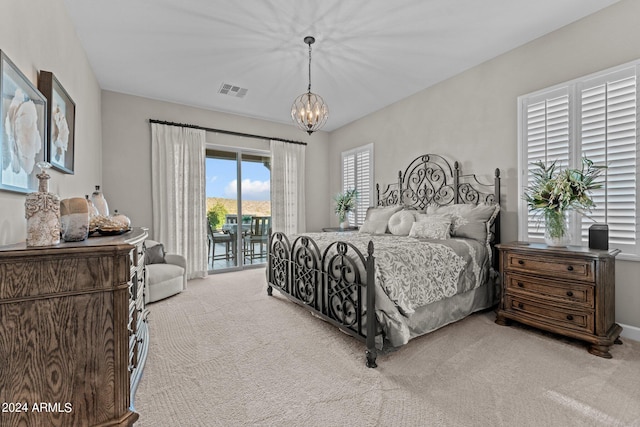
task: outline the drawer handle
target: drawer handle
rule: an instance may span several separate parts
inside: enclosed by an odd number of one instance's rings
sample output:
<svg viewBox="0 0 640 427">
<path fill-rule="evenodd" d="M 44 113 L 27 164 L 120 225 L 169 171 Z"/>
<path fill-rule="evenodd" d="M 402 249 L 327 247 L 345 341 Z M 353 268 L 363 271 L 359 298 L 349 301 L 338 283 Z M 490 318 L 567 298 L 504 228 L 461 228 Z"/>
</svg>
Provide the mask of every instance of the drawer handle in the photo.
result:
<svg viewBox="0 0 640 427">
<path fill-rule="evenodd" d="M 524 307 L 523 303 L 518 303 L 518 307 L 519 309 L 523 309 Z"/>
<path fill-rule="evenodd" d="M 572 315 L 571 316 L 570 314 L 566 316 L 566 319 L 570 321 L 572 321 L 574 319 Z"/>
<path fill-rule="evenodd" d="M 574 270 L 573 266 L 568 266 L 567 269 L 569 271 L 573 271 Z"/>
<path fill-rule="evenodd" d="M 522 260 L 518 260 L 518 264 L 520 265 L 524 265 L 524 261 Z"/>
<path fill-rule="evenodd" d="M 518 287 L 523 288 L 524 286 L 525 285 L 521 282 L 518 282 L 517 285 Z"/>
<path fill-rule="evenodd" d="M 572 291 L 567 291 L 566 294 L 568 297 L 572 297 L 574 295 Z"/>
</svg>

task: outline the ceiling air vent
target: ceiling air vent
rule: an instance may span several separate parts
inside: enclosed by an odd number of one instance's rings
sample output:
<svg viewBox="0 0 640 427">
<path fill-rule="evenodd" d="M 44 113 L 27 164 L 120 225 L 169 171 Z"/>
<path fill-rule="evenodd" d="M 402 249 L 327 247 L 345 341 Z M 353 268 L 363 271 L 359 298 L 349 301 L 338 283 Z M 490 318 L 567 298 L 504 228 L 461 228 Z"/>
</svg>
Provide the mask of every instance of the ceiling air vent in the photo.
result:
<svg viewBox="0 0 640 427">
<path fill-rule="evenodd" d="M 244 88 L 234 85 L 226 83 L 222 83 L 222 84 L 218 92 L 219 93 L 239 98 L 244 98 L 248 90 L 248 89 Z"/>
</svg>

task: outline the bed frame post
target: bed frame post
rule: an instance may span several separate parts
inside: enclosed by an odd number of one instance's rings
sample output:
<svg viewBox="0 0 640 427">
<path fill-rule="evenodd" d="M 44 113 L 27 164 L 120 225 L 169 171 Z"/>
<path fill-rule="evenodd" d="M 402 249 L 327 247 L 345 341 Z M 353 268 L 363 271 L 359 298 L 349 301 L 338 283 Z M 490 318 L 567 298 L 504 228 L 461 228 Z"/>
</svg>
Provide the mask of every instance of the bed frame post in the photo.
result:
<svg viewBox="0 0 640 427">
<path fill-rule="evenodd" d="M 367 306 L 366 319 L 366 344 L 367 348 L 366 353 L 366 366 L 369 368 L 376 368 L 377 366 L 376 362 L 377 352 L 375 345 L 375 337 L 377 329 L 377 319 L 375 311 L 375 258 L 373 254 L 374 248 L 373 242 L 371 240 L 368 245 L 368 255 L 366 260 L 367 282 L 366 280 L 367 293 L 366 302 Z"/>
<path fill-rule="evenodd" d="M 496 167 L 495 171 L 494 186 L 494 193 L 495 201 L 498 205 L 501 202 L 500 197 L 500 169 Z M 494 223 L 494 229 L 495 243 L 501 243 L 500 236 L 500 212 Z"/>
<path fill-rule="evenodd" d="M 399 205 L 401 205 L 403 204 L 402 177 L 402 170 L 398 171 L 398 197 Z"/>
<path fill-rule="evenodd" d="M 458 161 L 455 161 L 454 163 L 453 186 L 454 190 L 455 188 L 455 204 L 456 204 L 460 203 L 459 186 L 460 182 L 460 178 L 461 172 L 460 167 Z"/>
<path fill-rule="evenodd" d="M 267 253 L 267 273 L 268 277 L 267 284 L 268 284 L 267 288 L 267 292 L 268 296 L 272 296 L 273 289 L 271 285 L 273 279 L 272 274 L 273 276 L 272 266 L 271 245 L 272 243 L 273 233 L 271 228 L 269 228 L 269 233 Z"/>
</svg>

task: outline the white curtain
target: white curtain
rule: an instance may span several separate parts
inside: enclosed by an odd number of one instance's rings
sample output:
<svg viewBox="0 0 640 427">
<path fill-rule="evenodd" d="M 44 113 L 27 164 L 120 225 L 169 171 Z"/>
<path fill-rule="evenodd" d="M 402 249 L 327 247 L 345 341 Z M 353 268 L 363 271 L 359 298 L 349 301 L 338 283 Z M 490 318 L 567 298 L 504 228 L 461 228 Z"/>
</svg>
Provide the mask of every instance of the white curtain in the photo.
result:
<svg viewBox="0 0 640 427">
<path fill-rule="evenodd" d="M 305 145 L 284 142 L 271 139 L 271 198 L 272 230 L 292 234 L 306 232 L 305 213 Z"/>
<path fill-rule="evenodd" d="M 152 123 L 152 201 L 153 235 L 154 239 L 164 244 L 165 251 L 182 255 L 187 259 L 187 278 L 205 277 L 207 273 L 207 243 L 205 184 L 205 131 L 196 129 Z"/>
</svg>

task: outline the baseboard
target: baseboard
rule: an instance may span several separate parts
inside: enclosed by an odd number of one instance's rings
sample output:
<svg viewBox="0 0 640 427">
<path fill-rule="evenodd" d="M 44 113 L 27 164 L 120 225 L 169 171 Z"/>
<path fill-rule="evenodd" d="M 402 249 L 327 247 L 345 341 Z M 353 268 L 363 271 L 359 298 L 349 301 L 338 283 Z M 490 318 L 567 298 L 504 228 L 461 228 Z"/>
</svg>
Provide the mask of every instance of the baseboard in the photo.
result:
<svg viewBox="0 0 640 427">
<path fill-rule="evenodd" d="M 623 330 L 620 337 L 624 338 L 629 339 L 640 342 L 640 328 L 638 327 L 622 324 L 619 325 L 623 328 Z"/>
</svg>

